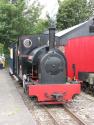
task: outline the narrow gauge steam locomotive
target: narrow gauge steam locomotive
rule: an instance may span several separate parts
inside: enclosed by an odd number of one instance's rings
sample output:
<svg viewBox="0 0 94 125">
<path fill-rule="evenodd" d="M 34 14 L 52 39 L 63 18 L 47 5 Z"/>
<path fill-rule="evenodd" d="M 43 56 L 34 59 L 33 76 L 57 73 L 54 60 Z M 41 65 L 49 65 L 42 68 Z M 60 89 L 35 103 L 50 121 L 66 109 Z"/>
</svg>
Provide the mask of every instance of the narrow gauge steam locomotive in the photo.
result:
<svg viewBox="0 0 94 125">
<path fill-rule="evenodd" d="M 64 103 L 70 101 L 71 101 L 72 97 L 77 94 L 80 94 L 80 86 L 79 82 L 75 81 L 72 81 L 68 82 L 67 79 L 67 62 L 65 57 L 63 53 L 54 47 L 55 39 L 55 28 L 49 28 L 49 47 L 48 45 L 40 46 L 38 41 L 37 40 L 33 41 L 36 37 L 34 39 L 33 36 L 28 37 L 28 39 L 25 37 L 20 37 L 20 39 L 17 45 L 12 45 L 12 47 L 10 47 L 10 65 L 9 70 L 10 74 L 17 76 L 17 77 L 23 81 L 23 85 L 24 91 L 29 95 L 27 96 L 31 97 L 33 96 L 37 98 L 38 102 L 48 104 L 57 104 Z"/>
</svg>

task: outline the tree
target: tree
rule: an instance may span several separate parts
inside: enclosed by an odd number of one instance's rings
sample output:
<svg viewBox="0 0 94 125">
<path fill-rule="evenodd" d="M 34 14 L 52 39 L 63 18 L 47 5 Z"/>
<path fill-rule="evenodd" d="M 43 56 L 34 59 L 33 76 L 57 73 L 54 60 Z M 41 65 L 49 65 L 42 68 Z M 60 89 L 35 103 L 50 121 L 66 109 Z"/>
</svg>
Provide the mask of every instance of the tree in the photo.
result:
<svg viewBox="0 0 94 125">
<path fill-rule="evenodd" d="M 10 37 L 9 39 L 10 35 L 10 32 L 12 28 L 11 20 L 11 16 L 12 16 L 15 9 L 14 6 L 12 6 L 8 3 L 5 1 L 0 1 L 0 42 L 4 44 L 4 46 L 8 46 L 8 44 Z"/>
<path fill-rule="evenodd" d="M 34 1 L 31 6 L 28 7 L 28 9 L 25 10 L 24 15 L 26 20 L 26 27 L 25 27 L 25 31 L 27 29 L 27 34 L 35 34 L 35 33 L 38 33 L 38 29 L 36 29 L 36 27 L 40 21 L 39 16 L 40 18 L 41 10 L 42 10 L 42 7 L 38 1 Z M 29 26 L 28 26 L 29 25 Z M 36 29 L 36 30 L 35 30 Z"/>
<path fill-rule="evenodd" d="M 90 0 L 88 3 L 87 0 L 65 0 L 63 1 L 59 1 L 59 8 L 57 16 L 57 28 L 61 30 L 72 26 L 80 23 L 86 20 L 91 16 L 93 15 L 93 9 L 92 9 L 93 7 Z"/>
<path fill-rule="evenodd" d="M 46 25 L 44 25 L 45 23 L 43 22 L 46 22 L 39 19 L 39 18 L 41 11 L 42 8 L 40 4 L 38 3 L 40 2 L 34 1 L 33 3 L 28 9 L 26 6 L 24 0 L 16 0 L 18 1 L 14 4 L 12 4 L 6 0 L 0 0 L 0 43 L 3 43 L 5 48 L 8 48 L 8 45 L 12 42 L 17 40 L 17 38 L 19 35 L 30 34 L 42 32 L 42 31 Z M 39 23 L 42 22 L 42 25 Z"/>
<path fill-rule="evenodd" d="M 0 43 L 0 57 L 3 53 L 3 49 L 4 45 Z"/>
<path fill-rule="evenodd" d="M 91 15 L 92 16 L 93 15 L 94 17 L 94 0 L 89 0 L 88 3 L 88 8 L 90 9 Z"/>
<path fill-rule="evenodd" d="M 33 32 L 36 33 L 41 33 L 46 30 L 48 29 L 49 25 L 48 20 L 39 19 L 39 20 L 35 27 Z"/>
</svg>

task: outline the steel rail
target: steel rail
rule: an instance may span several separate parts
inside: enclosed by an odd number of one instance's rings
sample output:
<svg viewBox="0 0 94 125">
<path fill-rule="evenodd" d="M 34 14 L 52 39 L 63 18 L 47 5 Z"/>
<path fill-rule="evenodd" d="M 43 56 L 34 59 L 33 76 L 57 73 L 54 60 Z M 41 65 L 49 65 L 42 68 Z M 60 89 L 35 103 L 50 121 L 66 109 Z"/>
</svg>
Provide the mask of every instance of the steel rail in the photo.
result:
<svg viewBox="0 0 94 125">
<path fill-rule="evenodd" d="M 46 106 L 43 105 L 43 107 L 48 114 L 52 120 L 54 125 L 60 125 L 53 116 L 48 110 Z M 61 124 L 64 125 L 66 124 Z"/>
<path fill-rule="evenodd" d="M 72 116 L 72 118 L 76 120 L 79 125 L 87 125 L 87 123 L 86 123 L 78 116 L 70 109 L 69 110 L 68 106 L 64 105 L 64 108 L 66 112 Z"/>
</svg>

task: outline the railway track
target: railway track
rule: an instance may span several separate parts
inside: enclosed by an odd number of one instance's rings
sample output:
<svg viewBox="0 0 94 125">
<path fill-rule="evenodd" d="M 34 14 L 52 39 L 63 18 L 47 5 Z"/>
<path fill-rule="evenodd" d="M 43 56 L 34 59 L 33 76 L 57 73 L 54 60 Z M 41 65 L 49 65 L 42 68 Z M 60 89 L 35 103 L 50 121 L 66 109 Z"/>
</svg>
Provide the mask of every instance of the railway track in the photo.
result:
<svg viewBox="0 0 94 125">
<path fill-rule="evenodd" d="M 87 125 L 87 124 L 71 111 L 68 107 L 64 105 L 65 106 L 60 105 L 62 106 L 55 106 L 57 107 L 53 106 L 48 106 L 41 104 L 43 105 L 39 105 L 36 101 L 32 100 L 27 96 L 22 94 L 21 92 L 20 95 L 21 93 L 23 97 L 24 100 L 25 98 L 26 104 L 28 108 L 31 112 L 33 115 L 33 116 L 37 122 L 38 125 L 62 125 L 60 124 L 65 125 Z M 51 109 L 52 110 L 55 112 L 61 111 L 64 116 L 62 114 L 62 118 L 60 122 L 60 120 L 58 114 L 56 118 L 55 113 L 52 113 Z M 64 117 L 69 117 L 69 119 L 64 119 Z M 28 106 L 27 101 L 30 101 L 28 102 L 29 104 Z M 70 119 L 72 119 L 71 122 L 70 124 Z M 67 112 L 67 115 L 70 115 L 68 116 L 66 116 L 66 115 Z M 42 113 L 42 117 L 41 115 Z M 67 124 L 66 122 L 67 120 Z M 25 96 L 27 97 L 24 97 Z"/>
<path fill-rule="evenodd" d="M 16 86 L 20 94 L 23 99 L 25 104 L 28 108 L 33 116 L 34 120 L 35 119 L 37 123 L 37 125 L 87 125 L 84 121 L 73 112 L 69 107 L 65 105 L 63 106 L 64 105 L 58 106 L 52 106 L 40 105 L 33 100 L 33 101 L 25 94 L 24 93 L 22 87 L 18 84 L 16 84 Z"/>
<path fill-rule="evenodd" d="M 67 104 L 68 108 L 79 117 L 83 119 L 84 119 L 85 123 L 87 123 L 87 125 L 94 125 L 94 97 L 90 95 L 83 92 L 81 92 L 81 94 L 75 98 L 73 102 L 69 104 Z"/>
<path fill-rule="evenodd" d="M 37 123 L 37 125 L 59 125 L 55 118 L 54 118 L 52 114 L 51 116 L 51 114 L 46 107 L 47 106 L 41 105 L 39 105 L 34 99 L 30 98 L 25 94 L 23 92 L 22 87 L 18 86 L 16 87 L 21 89 L 19 89 L 19 92 L 24 101 L 25 105 L 26 105 L 33 116 L 34 120 L 35 119 Z"/>
<path fill-rule="evenodd" d="M 61 122 L 57 122 L 57 120 L 56 119 L 55 116 L 53 114 L 50 110 L 52 109 L 49 110 L 49 108 L 46 107 L 46 106 L 43 106 L 43 108 L 46 110 L 46 112 L 48 112 L 49 115 L 53 119 L 54 122 L 54 125 L 61 125 L 62 124 L 62 125 L 87 125 L 86 123 L 74 113 L 67 106 L 64 105 L 63 107 L 53 108 L 54 111 L 56 110 L 58 112 L 58 110 L 61 110 L 63 114 L 64 113 L 65 116 L 62 116 L 62 117 L 69 117 L 69 119 L 66 119 L 67 120 L 67 124 L 64 119 L 62 118 L 63 120 L 61 120 Z M 67 115 L 69 115 L 69 116 L 66 116 L 65 113 L 67 113 Z M 69 120 L 72 119 L 72 120 Z M 70 121 L 71 121 L 71 124 Z M 72 121 L 74 121 L 72 122 Z M 64 109 L 64 110 L 63 109 Z M 74 123 L 73 122 L 74 122 Z"/>
<path fill-rule="evenodd" d="M 79 125 L 87 125 L 83 120 L 71 111 L 68 107 L 64 105 L 64 110 L 65 108 L 66 112 L 68 112 L 72 118 L 76 120 Z"/>
<path fill-rule="evenodd" d="M 55 118 L 53 116 L 49 111 L 46 106 L 43 105 L 43 107 L 47 113 L 48 113 L 54 124 L 55 125 L 59 125 Z M 62 125 L 64 125 L 63 123 Z"/>
</svg>

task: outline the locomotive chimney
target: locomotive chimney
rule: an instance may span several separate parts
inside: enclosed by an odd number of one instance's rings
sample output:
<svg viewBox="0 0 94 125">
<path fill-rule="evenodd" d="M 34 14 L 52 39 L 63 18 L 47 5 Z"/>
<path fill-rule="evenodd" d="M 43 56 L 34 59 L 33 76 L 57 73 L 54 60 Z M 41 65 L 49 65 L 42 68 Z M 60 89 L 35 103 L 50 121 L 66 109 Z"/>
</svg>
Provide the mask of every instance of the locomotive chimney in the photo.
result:
<svg viewBox="0 0 94 125">
<path fill-rule="evenodd" d="M 49 27 L 49 48 L 52 49 L 55 47 L 55 27 L 51 27 L 50 29 Z"/>
</svg>

